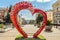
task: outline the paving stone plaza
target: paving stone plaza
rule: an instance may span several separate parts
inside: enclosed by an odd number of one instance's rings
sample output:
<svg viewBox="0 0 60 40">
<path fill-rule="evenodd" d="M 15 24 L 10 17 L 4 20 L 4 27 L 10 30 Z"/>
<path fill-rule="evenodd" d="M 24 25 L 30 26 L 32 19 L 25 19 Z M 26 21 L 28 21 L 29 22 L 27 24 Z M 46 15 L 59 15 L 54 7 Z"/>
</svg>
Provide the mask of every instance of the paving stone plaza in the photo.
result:
<svg viewBox="0 0 60 40">
<path fill-rule="evenodd" d="M 52 32 L 45 32 L 43 29 L 43 32 L 41 34 L 48 40 L 60 40 L 60 29 L 57 29 L 53 27 Z M 2 33 L 0 33 L 0 40 L 15 40 L 15 37 L 20 33 L 15 29 L 16 28 L 12 29 L 6 32 Z M 35 26 L 33 25 L 25 25 L 22 27 L 26 32 L 26 34 L 27 32 L 29 36 L 30 34 L 28 33 L 32 33 L 37 32 L 35 31 L 39 29 Z"/>
</svg>

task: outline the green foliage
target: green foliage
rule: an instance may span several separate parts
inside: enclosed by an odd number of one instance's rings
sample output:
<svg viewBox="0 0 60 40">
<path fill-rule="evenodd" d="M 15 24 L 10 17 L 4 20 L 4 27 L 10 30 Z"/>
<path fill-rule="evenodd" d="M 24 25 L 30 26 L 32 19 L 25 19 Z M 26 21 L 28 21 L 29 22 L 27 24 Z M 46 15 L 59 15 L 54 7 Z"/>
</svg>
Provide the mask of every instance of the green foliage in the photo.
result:
<svg viewBox="0 0 60 40">
<path fill-rule="evenodd" d="M 9 14 L 11 12 L 12 6 L 11 4 L 8 11 Z"/>
<path fill-rule="evenodd" d="M 30 20 L 29 24 L 34 24 L 34 20 Z"/>
<path fill-rule="evenodd" d="M 6 23 L 11 23 L 10 15 L 8 13 L 7 15 L 4 19 Z"/>
<path fill-rule="evenodd" d="M 20 34 L 16 36 L 15 40 L 19 40 L 23 39 L 23 36 Z"/>
<path fill-rule="evenodd" d="M 49 26 L 52 24 L 50 20 L 48 20 L 46 25 Z"/>
<path fill-rule="evenodd" d="M 34 38 L 23 38 L 23 36 L 21 35 L 16 35 L 18 36 L 14 39 L 17 40 L 45 40 L 47 39 L 43 37 L 45 36 L 39 35 L 36 39 Z"/>
<path fill-rule="evenodd" d="M 10 14 L 12 7 L 12 5 L 10 5 L 8 12 L 6 16 L 7 17 L 4 17 L 5 22 L 7 23 L 11 23 Z"/>
<path fill-rule="evenodd" d="M 19 34 L 19 35 L 16 36 L 16 38 L 22 38 L 23 36 Z"/>
<path fill-rule="evenodd" d="M 39 13 L 36 19 L 36 24 L 40 24 L 41 21 L 42 23 L 43 18 L 44 17 L 40 14 Z"/>
<path fill-rule="evenodd" d="M 0 28 L 3 28 L 3 24 L 0 24 Z"/>
<path fill-rule="evenodd" d="M 41 40 L 46 40 L 46 38 L 44 36 L 40 35 L 38 35 L 38 38 Z"/>
</svg>

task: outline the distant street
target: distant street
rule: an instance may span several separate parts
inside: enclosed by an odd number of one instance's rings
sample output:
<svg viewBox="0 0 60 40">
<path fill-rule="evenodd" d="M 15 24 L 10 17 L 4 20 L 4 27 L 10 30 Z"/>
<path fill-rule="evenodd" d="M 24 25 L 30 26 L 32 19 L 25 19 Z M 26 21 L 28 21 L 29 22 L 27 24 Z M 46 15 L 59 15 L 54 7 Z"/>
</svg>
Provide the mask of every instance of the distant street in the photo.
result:
<svg viewBox="0 0 60 40">
<path fill-rule="evenodd" d="M 60 40 L 60 30 L 58 29 L 53 28 L 52 31 L 54 32 L 44 32 L 44 30 L 41 34 L 48 40 Z M 20 34 L 19 33 L 15 28 L 13 29 L 8 31 L 4 33 L 0 33 L 0 40 L 15 40 L 16 35 Z M 34 32 L 35 33 L 38 29 L 36 26 L 32 25 L 25 25 L 22 27 L 24 31 L 27 31 L 25 32 L 29 34 L 27 35 L 31 35 L 32 33 L 32 36 Z"/>
</svg>

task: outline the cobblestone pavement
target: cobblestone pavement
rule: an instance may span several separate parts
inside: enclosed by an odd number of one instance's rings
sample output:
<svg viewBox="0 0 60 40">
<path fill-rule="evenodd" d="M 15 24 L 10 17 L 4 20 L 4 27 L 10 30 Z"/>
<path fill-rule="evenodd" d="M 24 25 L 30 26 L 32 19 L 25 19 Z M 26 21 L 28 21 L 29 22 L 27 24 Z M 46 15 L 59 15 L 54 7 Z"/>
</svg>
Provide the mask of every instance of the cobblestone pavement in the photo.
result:
<svg viewBox="0 0 60 40">
<path fill-rule="evenodd" d="M 60 29 L 52 28 L 52 32 L 44 32 L 44 30 L 41 34 L 48 40 L 60 40 Z"/>
<path fill-rule="evenodd" d="M 59 29 L 53 28 L 52 31 L 54 32 L 45 32 L 43 30 L 41 34 L 48 40 L 60 40 L 60 30 Z M 20 34 L 19 33 L 15 28 L 13 29 L 8 31 L 4 33 L 0 33 L 0 40 L 15 40 L 16 35 Z M 38 29 L 36 26 L 32 25 L 26 25 L 22 27 L 24 31 L 25 29 L 26 33 L 28 33 L 29 36 L 32 32 L 32 34 L 36 32 Z"/>
</svg>

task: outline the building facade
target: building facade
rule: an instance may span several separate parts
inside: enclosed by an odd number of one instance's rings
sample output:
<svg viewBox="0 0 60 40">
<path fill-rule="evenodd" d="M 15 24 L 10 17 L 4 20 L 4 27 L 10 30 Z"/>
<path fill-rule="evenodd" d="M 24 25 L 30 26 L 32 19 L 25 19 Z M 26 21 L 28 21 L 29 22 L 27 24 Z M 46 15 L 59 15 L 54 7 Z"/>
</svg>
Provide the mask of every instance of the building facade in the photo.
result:
<svg viewBox="0 0 60 40">
<path fill-rule="evenodd" d="M 57 0 L 53 5 L 53 15 L 54 23 L 56 24 L 60 24 L 60 0 Z"/>
<path fill-rule="evenodd" d="M 53 21 L 53 10 L 48 10 L 46 11 L 45 11 L 47 16 L 47 20 L 51 21 L 53 24 L 54 19 Z M 36 14 L 36 19 L 37 17 L 39 14 L 40 13 Z"/>
<path fill-rule="evenodd" d="M 8 8 L 0 8 L 0 22 L 3 22 L 3 17 L 4 19 L 5 14 L 7 14 L 8 10 Z"/>
<path fill-rule="evenodd" d="M 47 15 L 47 20 L 51 21 L 53 24 L 53 10 L 48 10 L 46 11 L 45 11 Z"/>
</svg>

